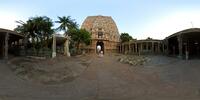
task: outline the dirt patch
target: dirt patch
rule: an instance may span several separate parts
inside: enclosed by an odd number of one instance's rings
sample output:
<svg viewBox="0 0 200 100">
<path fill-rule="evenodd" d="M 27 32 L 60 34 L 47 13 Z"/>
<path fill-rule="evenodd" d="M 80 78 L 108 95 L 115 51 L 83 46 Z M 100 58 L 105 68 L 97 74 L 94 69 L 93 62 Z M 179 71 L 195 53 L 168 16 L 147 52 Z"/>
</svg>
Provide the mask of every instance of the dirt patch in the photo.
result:
<svg viewBox="0 0 200 100">
<path fill-rule="evenodd" d="M 15 74 L 21 78 L 25 80 L 27 80 L 37 82 L 44 84 L 54 84 L 72 81 L 73 80 L 77 77 L 88 67 L 90 63 L 89 61 L 90 61 L 89 57 L 83 56 L 67 58 L 66 56 L 61 56 L 61 55 L 53 59 L 49 59 L 43 60 L 39 59 L 27 58 L 15 58 L 9 61 L 13 65 L 10 67 Z"/>
</svg>

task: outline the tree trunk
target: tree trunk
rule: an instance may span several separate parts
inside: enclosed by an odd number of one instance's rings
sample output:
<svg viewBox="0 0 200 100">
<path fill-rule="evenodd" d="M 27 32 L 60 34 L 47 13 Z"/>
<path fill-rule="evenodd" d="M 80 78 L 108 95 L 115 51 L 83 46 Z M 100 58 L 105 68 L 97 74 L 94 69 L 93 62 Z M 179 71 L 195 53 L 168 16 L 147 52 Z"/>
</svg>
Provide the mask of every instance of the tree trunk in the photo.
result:
<svg viewBox="0 0 200 100">
<path fill-rule="evenodd" d="M 77 44 L 77 54 L 79 54 L 79 49 L 80 41 L 78 41 Z"/>
</svg>

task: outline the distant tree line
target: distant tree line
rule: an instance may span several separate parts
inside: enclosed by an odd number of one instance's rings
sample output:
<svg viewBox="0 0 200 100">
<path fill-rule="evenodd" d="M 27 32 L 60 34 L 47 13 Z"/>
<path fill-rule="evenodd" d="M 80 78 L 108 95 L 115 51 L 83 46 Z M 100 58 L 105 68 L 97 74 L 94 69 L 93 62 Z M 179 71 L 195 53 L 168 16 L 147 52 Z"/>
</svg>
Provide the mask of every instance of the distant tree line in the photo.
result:
<svg viewBox="0 0 200 100">
<path fill-rule="evenodd" d="M 122 43 L 127 42 L 131 40 L 133 40 L 132 36 L 131 36 L 127 33 L 121 33 L 120 38 L 120 39 Z"/>
</svg>

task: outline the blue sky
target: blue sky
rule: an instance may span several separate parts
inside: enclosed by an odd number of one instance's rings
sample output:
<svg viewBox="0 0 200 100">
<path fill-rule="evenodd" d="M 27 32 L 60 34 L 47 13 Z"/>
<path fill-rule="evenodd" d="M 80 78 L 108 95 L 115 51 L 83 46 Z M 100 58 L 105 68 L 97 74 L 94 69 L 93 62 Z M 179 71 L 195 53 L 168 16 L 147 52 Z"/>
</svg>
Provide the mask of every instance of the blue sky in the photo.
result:
<svg viewBox="0 0 200 100">
<path fill-rule="evenodd" d="M 29 17 L 34 16 L 47 16 L 53 19 L 54 21 L 57 20 L 57 16 L 70 16 L 75 19 L 81 25 L 84 20 L 87 16 L 98 15 L 112 16 L 116 23 L 118 27 L 120 33 L 126 32 L 133 36 L 134 38 L 143 39 L 150 37 L 158 39 L 162 39 L 169 35 L 181 30 L 193 27 L 200 27 L 200 0 L 47 0 L 0 0 L 0 27 L 2 28 L 13 29 L 16 25 L 15 20 L 21 20 L 26 21 Z"/>
</svg>

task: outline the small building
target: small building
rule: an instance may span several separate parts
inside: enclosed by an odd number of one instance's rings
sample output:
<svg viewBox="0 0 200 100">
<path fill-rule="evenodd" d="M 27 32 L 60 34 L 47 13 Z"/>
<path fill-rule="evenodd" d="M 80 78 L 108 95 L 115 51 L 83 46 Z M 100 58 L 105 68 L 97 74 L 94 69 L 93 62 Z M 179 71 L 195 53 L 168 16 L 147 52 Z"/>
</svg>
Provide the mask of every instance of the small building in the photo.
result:
<svg viewBox="0 0 200 100">
<path fill-rule="evenodd" d="M 167 50 L 166 54 L 173 56 L 179 56 L 177 57 L 186 59 L 193 58 L 200 58 L 200 28 L 192 28 L 184 30 L 183 30 L 179 32 L 173 34 L 169 36 L 164 39 L 164 43 L 166 46 L 166 52 Z"/>
<path fill-rule="evenodd" d="M 150 39 L 138 40 L 133 40 L 128 42 L 122 43 L 119 45 L 118 46 L 118 51 L 119 53 L 128 54 L 140 54 L 138 55 L 143 54 L 161 54 L 164 50 L 164 46 L 162 42 L 164 41 L 160 40 L 152 39 L 148 38 Z"/>
<path fill-rule="evenodd" d="M 16 55 L 20 53 L 20 50 L 23 44 L 23 40 L 24 36 L 16 32 L 6 29 L 4 29 L 0 28 L 0 58 L 3 59 L 8 59 L 8 54 L 11 54 Z"/>
</svg>

